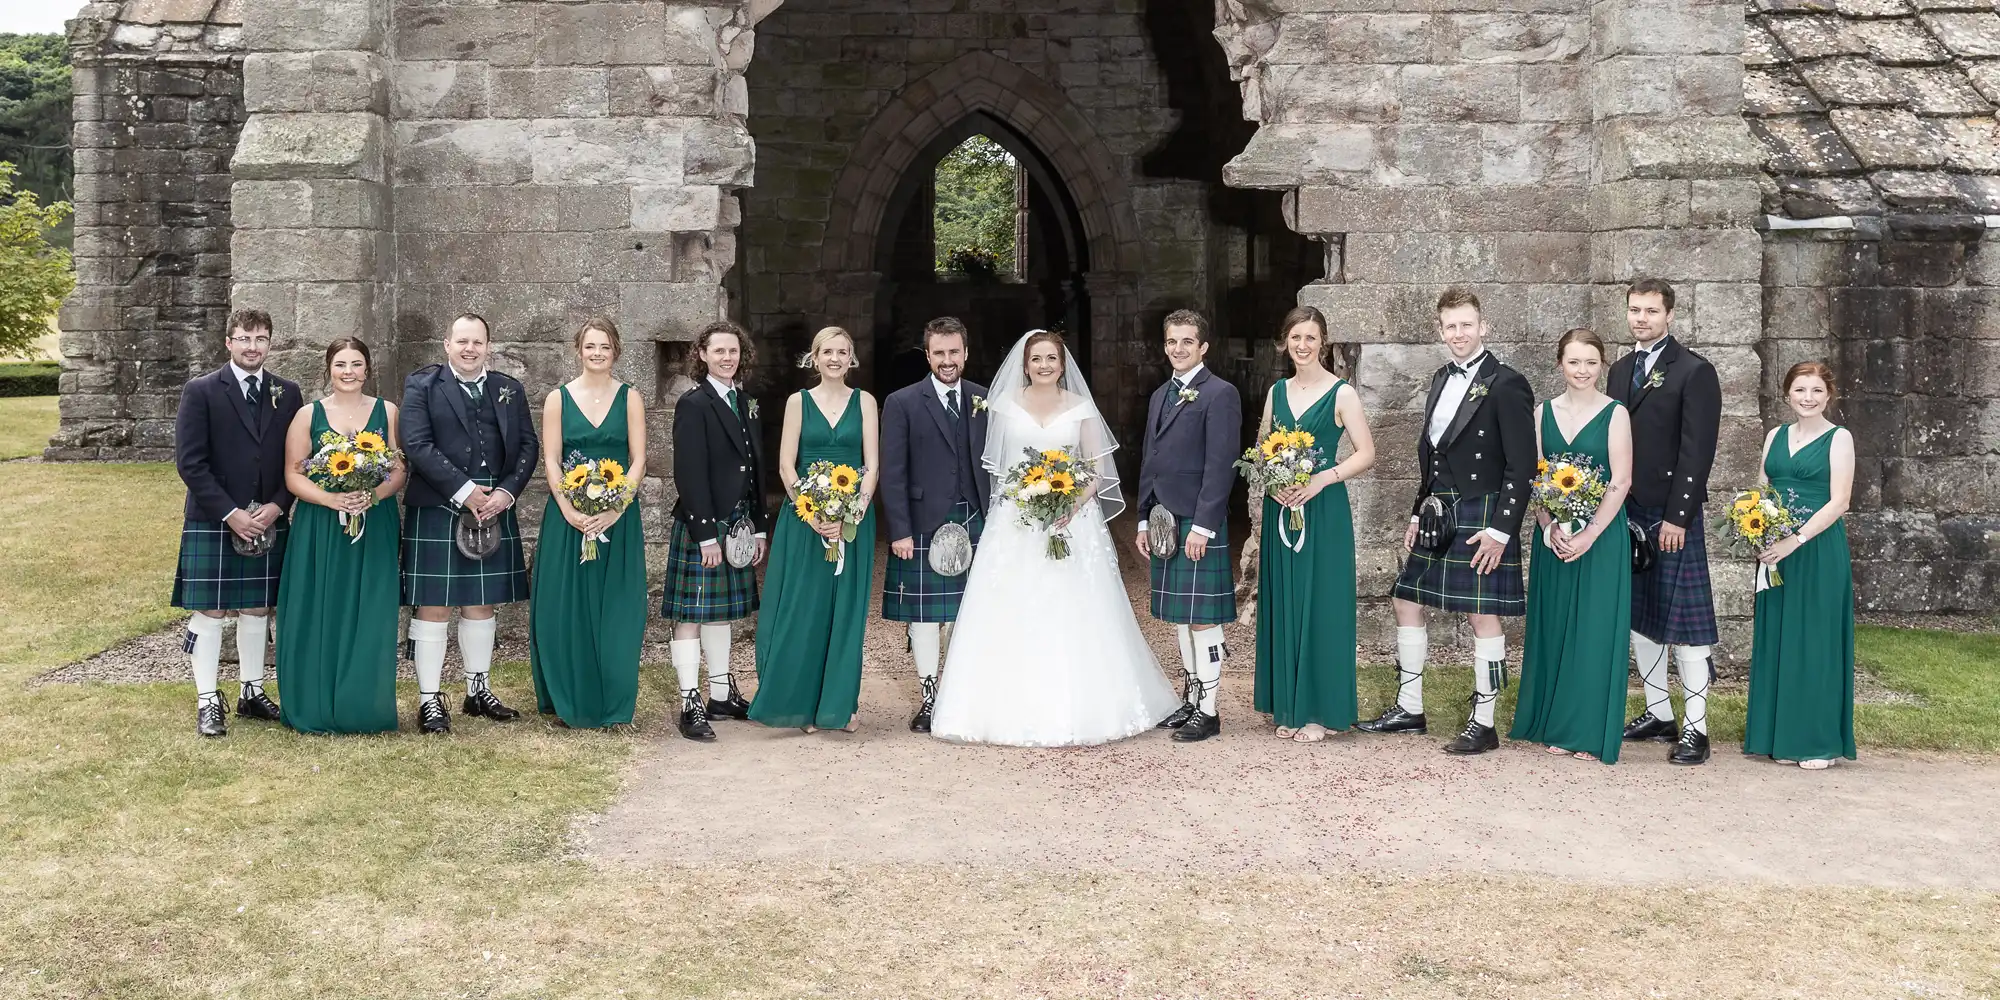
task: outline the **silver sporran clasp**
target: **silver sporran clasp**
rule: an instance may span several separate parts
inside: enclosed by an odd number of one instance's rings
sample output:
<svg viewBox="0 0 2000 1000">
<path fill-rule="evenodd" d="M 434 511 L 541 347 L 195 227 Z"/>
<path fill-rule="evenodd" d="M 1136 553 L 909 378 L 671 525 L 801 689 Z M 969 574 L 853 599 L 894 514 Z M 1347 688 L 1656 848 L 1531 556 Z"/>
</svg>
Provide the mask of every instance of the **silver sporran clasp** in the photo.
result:
<svg viewBox="0 0 2000 1000">
<path fill-rule="evenodd" d="M 238 555 L 247 558 L 261 558 L 269 554 L 274 544 L 277 530 L 274 524 L 262 534 L 250 539 L 246 539 L 236 534 L 232 529 L 229 533 L 233 549 Z M 252 500 L 243 510 L 254 517 L 265 504 Z"/>
<path fill-rule="evenodd" d="M 1147 523 L 1150 549 L 1154 557 L 1163 559 L 1170 558 L 1180 546 L 1178 518 L 1163 505 L 1156 504 L 1149 513 Z"/>
<path fill-rule="evenodd" d="M 754 526 L 749 518 L 741 518 L 732 522 L 723 536 L 722 542 L 724 559 L 732 568 L 741 569 L 749 567 L 756 561 L 757 541 L 754 536 Z"/>
<path fill-rule="evenodd" d="M 482 561 L 497 551 L 501 542 L 499 517 L 482 523 L 472 510 L 462 510 L 455 525 L 455 543 L 460 554 L 472 561 Z"/>
<path fill-rule="evenodd" d="M 963 523 L 946 522 L 933 532 L 928 549 L 927 561 L 933 571 L 944 577 L 956 577 L 968 572 L 974 554 L 974 548 L 970 533 Z"/>
</svg>

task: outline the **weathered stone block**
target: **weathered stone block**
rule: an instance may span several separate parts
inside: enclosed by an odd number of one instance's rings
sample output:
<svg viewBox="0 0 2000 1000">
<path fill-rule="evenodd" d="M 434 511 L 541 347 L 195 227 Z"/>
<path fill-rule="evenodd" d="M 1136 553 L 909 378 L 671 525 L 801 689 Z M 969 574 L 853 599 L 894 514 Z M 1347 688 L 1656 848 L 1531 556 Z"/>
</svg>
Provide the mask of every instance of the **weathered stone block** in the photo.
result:
<svg viewBox="0 0 2000 1000">
<path fill-rule="evenodd" d="M 1480 127 L 1480 179 L 1484 184 L 1496 186 L 1538 185 L 1547 188 L 1566 188 L 1583 185 L 1589 175 L 1591 146 L 1589 129 L 1581 124 L 1553 123 L 1484 125 Z"/>
<path fill-rule="evenodd" d="M 1597 184 L 1590 187 L 1590 214 L 1597 227 L 1604 230 L 1636 228 L 1676 228 L 1688 225 L 1690 218 L 1690 181 L 1634 179 Z"/>
<path fill-rule="evenodd" d="M 395 219 L 398 230 L 405 233 L 552 232 L 560 228 L 559 189 L 535 185 L 484 186 L 407 186 L 395 188 Z"/>
<path fill-rule="evenodd" d="M 1348 280 L 1366 283 L 1440 283 L 1494 280 L 1497 274 L 1495 258 L 1498 244 L 1495 236 L 1479 234 L 1419 233 L 1353 233 L 1347 237 L 1345 253 Z"/>
<path fill-rule="evenodd" d="M 1724 283 L 1699 283 L 1693 286 L 1689 311 L 1692 319 L 1691 343 L 1699 345 L 1754 345 L 1763 335 L 1763 292 L 1760 285 L 1750 282 Z M 1676 313 L 1682 308 L 1677 304 Z"/>
<path fill-rule="evenodd" d="M 395 180 L 399 184 L 511 184 L 529 182 L 534 176 L 530 123 L 511 119 L 507 121 L 444 122 L 423 124 L 399 123 L 396 128 Z"/>
<path fill-rule="evenodd" d="M 1689 183 L 1689 224 L 1699 227 L 1750 227 L 1758 221 L 1761 214 L 1762 192 L 1758 181 L 1752 178 L 1710 180 L 1700 178 Z"/>
<path fill-rule="evenodd" d="M 250 112 L 370 112 L 384 115 L 388 110 L 388 86 L 381 56 L 374 53 L 353 51 L 324 51 L 316 52 L 254 52 L 244 58 L 244 109 Z"/>
<path fill-rule="evenodd" d="M 451 60 L 483 62 L 493 66 L 523 66 L 534 61 L 536 40 L 539 32 L 538 4 L 508 3 L 489 7 L 445 5 L 399 8 L 395 20 L 395 51 L 399 60 L 420 61 Z"/>
<path fill-rule="evenodd" d="M 1372 230 L 1403 230 L 1456 232 L 1579 231 L 1591 228 L 1586 189 L 1550 186 L 1501 188 L 1480 187 L 1377 189 L 1308 186 L 1298 189 L 1290 221 L 1294 229 L 1305 234 L 1328 234 Z"/>
<path fill-rule="evenodd" d="M 382 117 L 366 113 L 333 114 L 262 114 L 252 117 L 242 130 L 230 168 L 239 180 L 276 180 L 306 178 L 347 178 L 375 181 L 385 180 L 386 134 Z"/>
<path fill-rule="evenodd" d="M 1373 167 L 1376 154 L 1376 127 L 1351 125 L 1266 124 L 1258 129 L 1244 150 L 1225 165 L 1222 178 L 1229 186 L 1243 188 L 1288 189 L 1305 184 L 1326 183 Z"/>
<path fill-rule="evenodd" d="M 1276 123 L 1337 123 L 1394 121 L 1401 113 L 1395 68 L 1382 65 L 1323 65 L 1269 66 L 1262 75 L 1262 121 Z"/>
<path fill-rule="evenodd" d="M 231 240 L 232 263 L 237 280 L 245 282 L 294 281 L 375 281 L 386 265 L 379 234 L 371 231 L 334 229 L 280 230 L 239 228 Z"/>
<path fill-rule="evenodd" d="M 396 120 L 484 118 L 488 110 L 488 67 L 482 62 L 445 60 L 441 61 L 398 61 L 393 68 L 392 106 Z"/>
<path fill-rule="evenodd" d="M 726 310 L 726 297 L 720 288 L 712 282 L 676 283 L 650 282 L 630 282 L 619 285 L 619 315 L 634 336 L 644 339 L 684 341 L 691 340 L 701 327 L 723 317 Z"/>
<path fill-rule="evenodd" d="M 298 285 L 294 337 L 300 344 L 321 347 L 340 337 L 355 336 L 371 339 L 375 331 L 386 329 L 387 324 L 379 309 L 377 286 L 374 282 L 311 282 Z"/>
<path fill-rule="evenodd" d="M 1629 115 L 1670 115 L 1679 111 L 1674 78 L 1679 57 L 1618 56 L 1602 60 L 1593 66 L 1591 88 L 1594 112 L 1598 119 Z"/>
<path fill-rule="evenodd" d="M 489 109 L 491 116 L 510 118 L 585 118 L 606 116 L 609 110 L 606 71 L 599 68 L 569 68 L 553 69 L 533 68 L 529 69 L 495 69 L 490 76 Z"/>
<path fill-rule="evenodd" d="M 713 67 L 695 66 L 661 66 L 629 67 L 621 66 L 609 68 L 607 89 L 610 114 L 617 115 L 707 116 L 716 112 L 719 74 Z M 792 129 L 785 129 L 787 135 L 793 135 Z"/>
<path fill-rule="evenodd" d="M 387 4 L 377 0 L 259 0 L 244 6 L 242 43 L 252 52 L 327 50 L 347 50 L 377 52 L 382 51 Z"/>
<path fill-rule="evenodd" d="M 1606 56 L 1620 55 L 1733 54 L 1743 50 L 1745 25 L 1742 5 L 1733 3 L 1691 3 L 1680 0 L 1626 0 L 1614 3 L 1598 3 L 1591 6 L 1593 44 L 1597 53 Z"/>
<path fill-rule="evenodd" d="M 740 125 L 718 120 L 700 120 L 687 130 L 683 179 L 686 184 L 708 184 L 730 189 L 754 184 L 755 164 L 755 145 L 747 129 Z"/>
<path fill-rule="evenodd" d="M 716 25 L 711 25 L 707 7 L 695 6 L 612 3 L 536 5 L 539 15 L 534 51 L 535 63 L 545 66 L 578 65 L 644 65 L 675 64 L 720 65 L 723 56 L 717 46 Z"/>
<path fill-rule="evenodd" d="M 1398 72 L 1397 83 L 1399 102 L 1403 116 L 1408 120 L 1433 121 L 1509 122 L 1520 120 L 1520 87 L 1518 70 L 1510 66 L 1453 66 L 1405 66 Z"/>
<path fill-rule="evenodd" d="M 1568 61 L 1583 52 L 1587 44 L 1588 24 L 1585 18 L 1570 15 L 1488 14 L 1449 14 L 1443 20 L 1437 61 L 1451 63 L 1531 63 Z"/>
<path fill-rule="evenodd" d="M 1751 137 L 1741 117 L 1681 118 L 1658 120 L 1620 119 L 1598 129 L 1598 177 L 1605 182 L 1633 178 L 1715 178 L 1753 175 L 1767 157 L 1764 148 Z"/>
<path fill-rule="evenodd" d="M 1583 122 L 1592 118 L 1588 67 L 1574 63 L 1551 64 L 1540 63 L 1521 67 L 1521 120 L 1526 121 L 1556 121 Z"/>
<path fill-rule="evenodd" d="M 1518 282 L 1572 284 L 1589 281 L 1589 235 L 1582 233 L 1504 233 L 1497 236 L 1495 255 L 1495 277 L 1502 282 Z"/>
<path fill-rule="evenodd" d="M 1624 282 L 1640 275 L 1664 277 L 1673 280 L 1754 281 L 1761 272 L 1761 241 L 1757 233 L 1747 230 L 1625 230 L 1597 234 L 1593 240 L 1593 274 L 1597 281 Z"/>
</svg>

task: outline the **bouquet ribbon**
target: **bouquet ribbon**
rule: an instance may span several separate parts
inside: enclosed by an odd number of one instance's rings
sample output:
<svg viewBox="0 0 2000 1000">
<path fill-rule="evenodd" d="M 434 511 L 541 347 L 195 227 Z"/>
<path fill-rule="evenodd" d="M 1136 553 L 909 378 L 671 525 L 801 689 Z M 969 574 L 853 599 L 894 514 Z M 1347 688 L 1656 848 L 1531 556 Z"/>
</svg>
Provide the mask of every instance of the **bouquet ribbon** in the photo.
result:
<svg viewBox="0 0 2000 1000">
<path fill-rule="evenodd" d="M 1301 553 L 1305 543 L 1307 523 L 1303 507 L 1298 508 L 1286 508 L 1287 514 L 1280 522 L 1279 529 L 1281 544 L 1294 553 Z M 1296 541 L 1291 539 L 1287 530 L 1288 524 L 1294 526 L 1298 534 Z"/>
<path fill-rule="evenodd" d="M 845 557 L 847 545 L 846 540 L 832 541 L 822 538 L 822 543 L 827 552 L 827 560 L 837 564 L 833 575 L 838 576 L 843 573 L 845 566 Z"/>
<path fill-rule="evenodd" d="M 1777 567 L 1759 562 L 1756 569 L 1753 594 L 1781 586 L 1783 582 L 1782 576 Z"/>
<path fill-rule="evenodd" d="M 365 513 L 358 513 L 350 514 L 344 510 L 338 512 L 339 523 L 350 539 L 350 544 L 358 543 L 365 530 Z"/>
<path fill-rule="evenodd" d="M 608 532 L 600 532 L 594 535 L 583 535 L 580 545 L 580 555 L 579 564 L 597 559 L 597 546 L 599 542 L 609 543 Z"/>
</svg>

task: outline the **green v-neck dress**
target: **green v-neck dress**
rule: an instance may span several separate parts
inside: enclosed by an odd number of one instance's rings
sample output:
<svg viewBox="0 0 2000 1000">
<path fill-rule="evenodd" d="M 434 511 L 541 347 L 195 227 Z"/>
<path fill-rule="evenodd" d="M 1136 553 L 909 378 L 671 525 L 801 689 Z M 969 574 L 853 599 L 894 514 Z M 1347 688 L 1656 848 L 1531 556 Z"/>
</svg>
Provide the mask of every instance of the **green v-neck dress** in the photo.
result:
<svg viewBox="0 0 2000 1000">
<path fill-rule="evenodd" d="M 393 731 L 398 727 L 395 693 L 400 605 L 400 520 L 397 502 L 378 500 L 364 515 L 362 536 L 350 539 L 334 509 L 301 500 L 294 508 L 277 608 L 276 676 L 280 692 L 282 722 L 299 732 L 362 733 Z M 363 429 L 388 437 L 386 404 L 378 398 Z M 312 404 L 311 442 L 332 431 L 322 402 Z"/>
<path fill-rule="evenodd" d="M 1853 727 L 1854 646 L 1854 591 L 1845 518 L 1810 539 L 1778 564 L 1782 584 L 1757 593 L 1743 753 L 1796 761 L 1856 757 Z M 1792 455 L 1790 446 L 1793 424 L 1779 429 L 1763 465 L 1770 486 L 1781 494 L 1792 490 L 1808 511 L 1817 511 L 1831 500 L 1831 443 L 1839 428 L 1830 429 Z"/>
<path fill-rule="evenodd" d="M 594 561 L 580 562 L 582 538 L 552 498 L 545 506 L 534 562 L 530 612 L 530 663 L 540 711 L 554 714 L 572 729 L 599 728 L 632 722 L 637 693 L 641 648 L 649 613 L 641 513 L 636 499 L 607 532 Z M 574 452 L 590 460 L 610 458 L 630 468 L 627 403 L 631 388 L 623 385 L 600 425 L 591 425 L 565 387 L 561 388 L 561 455 L 566 463 Z"/>
<path fill-rule="evenodd" d="M 1358 712 L 1356 672 L 1356 573 L 1355 540 L 1347 483 L 1327 486 L 1305 504 L 1306 528 L 1303 544 L 1296 552 L 1284 540 L 1300 541 L 1285 524 L 1287 511 L 1269 496 L 1263 498 L 1253 701 L 1255 710 L 1270 714 L 1275 725 L 1293 729 L 1316 723 L 1332 731 L 1352 728 Z M 1345 381 L 1339 380 L 1302 413 L 1295 414 L 1288 399 L 1289 378 L 1273 385 L 1272 430 L 1306 430 L 1322 453 L 1319 472 L 1335 464 L 1344 429 L 1335 422 L 1335 400 Z"/>
<path fill-rule="evenodd" d="M 823 539 L 788 508 L 777 515 L 756 636 L 757 688 L 748 717 L 772 727 L 844 728 L 857 708 L 864 636 L 870 613 L 875 555 L 876 517 L 872 503 L 854 541 L 847 544 L 845 565 L 836 576 L 836 563 L 827 561 Z M 823 460 L 864 468 L 863 425 L 859 390 L 854 390 L 837 422 L 830 425 L 809 392 L 800 391 L 801 423 L 796 470 L 802 477 L 813 462 Z"/>
<path fill-rule="evenodd" d="M 1529 569 L 1522 673 L 1510 737 L 1591 754 L 1607 765 L 1617 761 L 1626 711 L 1632 586 L 1631 541 L 1622 504 L 1611 521 L 1582 557 L 1565 563 L 1547 543 L 1543 530 L 1536 525 Z M 1542 459 L 1549 460 L 1562 453 L 1588 456 L 1608 481 L 1610 476 L 1610 429 L 1617 403 L 1612 401 L 1588 421 L 1573 440 L 1565 441 L 1550 404 L 1544 402 L 1541 421 Z"/>
</svg>

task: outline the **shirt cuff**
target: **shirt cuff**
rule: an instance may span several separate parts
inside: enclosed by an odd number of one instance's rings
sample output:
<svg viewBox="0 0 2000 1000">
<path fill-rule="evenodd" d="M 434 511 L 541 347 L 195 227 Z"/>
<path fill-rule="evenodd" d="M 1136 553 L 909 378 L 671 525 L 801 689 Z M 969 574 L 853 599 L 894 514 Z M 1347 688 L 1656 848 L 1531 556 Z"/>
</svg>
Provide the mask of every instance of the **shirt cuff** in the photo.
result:
<svg viewBox="0 0 2000 1000">
<path fill-rule="evenodd" d="M 709 540 L 704 540 L 699 543 L 700 547 L 705 548 L 714 547 L 719 545 L 719 541 L 716 539 L 707 539 Z"/>
<path fill-rule="evenodd" d="M 1511 541 L 1511 536 L 1507 533 L 1501 532 L 1496 529 L 1490 527 L 1484 529 L 1484 533 L 1504 545 Z"/>
<path fill-rule="evenodd" d="M 236 507 L 232 507 L 225 515 L 223 521 L 225 522 L 232 516 L 242 510 L 242 508 Z"/>
<path fill-rule="evenodd" d="M 492 491 L 506 495 L 509 498 L 510 504 L 517 499 L 514 495 L 502 488 L 496 486 L 492 488 Z"/>
<path fill-rule="evenodd" d="M 473 493 L 477 486 L 475 482 L 469 479 L 451 496 L 451 502 L 456 506 L 463 506 L 466 499 Z"/>
<path fill-rule="evenodd" d="M 1216 537 L 1216 532 L 1198 525 L 1190 525 L 1190 532 L 1200 535 L 1207 539 L 1212 539 Z"/>
<path fill-rule="evenodd" d="M 1420 517 L 1416 515 L 1412 515 L 1410 519 L 1410 523 L 1415 524 L 1420 523 Z"/>
<path fill-rule="evenodd" d="M 764 532 L 753 532 L 753 538 L 761 540 L 767 538 L 767 534 Z"/>
</svg>

